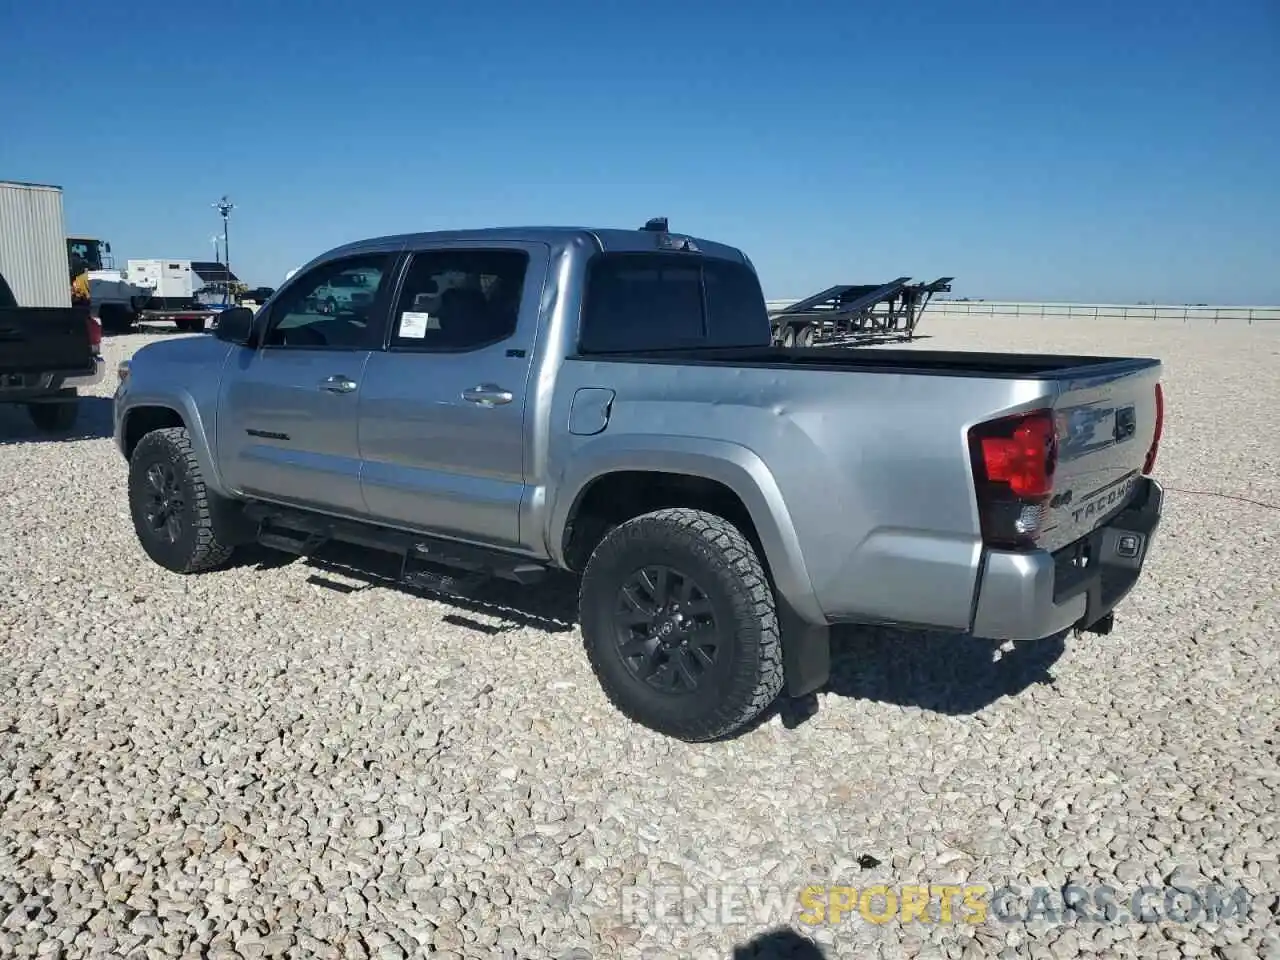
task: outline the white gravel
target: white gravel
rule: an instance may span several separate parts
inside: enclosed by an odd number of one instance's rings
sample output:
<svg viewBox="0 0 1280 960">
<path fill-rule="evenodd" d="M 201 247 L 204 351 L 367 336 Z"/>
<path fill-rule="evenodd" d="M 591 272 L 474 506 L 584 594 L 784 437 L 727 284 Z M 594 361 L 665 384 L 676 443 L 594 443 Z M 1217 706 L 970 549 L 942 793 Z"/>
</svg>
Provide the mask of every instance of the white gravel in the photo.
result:
<svg viewBox="0 0 1280 960">
<path fill-rule="evenodd" d="M 925 319 L 921 346 L 1157 355 L 1165 359 L 1169 418 L 1158 474 L 1170 487 L 1165 524 L 1143 583 L 1122 607 L 1115 632 L 1003 654 L 962 638 L 863 631 L 842 635 L 836 677 L 816 716 L 790 730 L 775 719 L 733 742 L 689 747 L 623 721 L 599 693 L 572 625 L 572 588 L 489 592 L 486 603 L 442 603 L 301 561 L 179 578 L 152 565 L 134 541 L 105 398 L 86 407 L 81 439 L 40 440 L 16 410 L 0 408 L 0 807 L 0 957 L 722 957 L 767 931 L 790 926 L 834 957 L 1280 957 L 1280 804 L 1277 563 L 1280 558 L 1280 324 L 1263 327 Z M 805 925 L 797 893 L 805 884 L 942 884 L 954 881 L 1030 888 L 1111 885 L 1122 907 L 1143 883 L 1188 886 L 1246 890 L 1250 912 L 1213 923 L 867 922 L 855 912 L 838 924 Z M 111 366 L 155 334 L 110 339 Z M 359 589 L 344 592 L 310 582 L 316 576 Z M 655 914 L 656 889 L 668 898 L 669 916 Z"/>
</svg>

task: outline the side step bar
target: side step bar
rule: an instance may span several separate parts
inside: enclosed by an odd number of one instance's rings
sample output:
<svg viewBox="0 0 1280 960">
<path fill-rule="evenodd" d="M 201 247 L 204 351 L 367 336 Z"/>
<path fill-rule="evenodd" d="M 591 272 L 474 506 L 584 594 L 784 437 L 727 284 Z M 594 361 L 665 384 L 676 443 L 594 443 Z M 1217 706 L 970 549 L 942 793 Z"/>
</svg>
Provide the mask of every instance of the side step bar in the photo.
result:
<svg viewBox="0 0 1280 960">
<path fill-rule="evenodd" d="M 257 524 L 256 541 L 266 547 L 298 555 L 312 554 L 328 541 L 338 541 L 392 553 L 402 557 L 401 580 L 407 584 L 449 593 L 462 593 L 494 577 L 526 585 L 540 581 L 548 571 L 544 564 L 516 555 L 357 521 L 339 519 L 309 512 L 253 501 L 244 507 L 245 518 Z M 444 570 L 410 569 L 414 562 Z"/>
</svg>

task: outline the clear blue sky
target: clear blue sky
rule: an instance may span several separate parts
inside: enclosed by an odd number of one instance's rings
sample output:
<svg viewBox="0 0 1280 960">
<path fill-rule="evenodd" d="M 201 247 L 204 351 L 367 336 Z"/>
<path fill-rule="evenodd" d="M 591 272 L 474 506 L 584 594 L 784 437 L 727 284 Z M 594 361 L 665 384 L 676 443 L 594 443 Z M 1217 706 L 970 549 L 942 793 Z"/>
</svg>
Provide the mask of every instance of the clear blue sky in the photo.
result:
<svg viewBox="0 0 1280 960">
<path fill-rule="evenodd" d="M 318 2 L 229 0 L 193 8 L 147 0 L 99 5 L 13 2 L 0 37 L 0 177 L 64 185 L 68 230 L 110 239 L 118 258 L 211 257 L 217 196 L 232 196 L 232 263 L 247 281 L 275 286 L 291 268 L 338 242 L 390 232 L 509 223 L 637 226 L 653 215 L 668 215 L 674 228 L 740 245 L 753 257 L 771 297 L 800 296 L 834 283 L 956 275 L 955 297 L 1280 303 L 1280 3 L 1275 0 L 1154 0 L 827 2 L 761 0 L 625 3 L 620 0 Z"/>
</svg>

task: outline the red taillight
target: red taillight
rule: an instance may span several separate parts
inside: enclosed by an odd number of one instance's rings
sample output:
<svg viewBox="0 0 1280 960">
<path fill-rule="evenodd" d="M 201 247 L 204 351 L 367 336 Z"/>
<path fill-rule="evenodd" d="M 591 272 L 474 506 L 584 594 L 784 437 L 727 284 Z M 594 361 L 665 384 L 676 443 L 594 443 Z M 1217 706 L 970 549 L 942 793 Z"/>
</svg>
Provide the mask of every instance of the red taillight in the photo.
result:
<svg viewBox="0 0 1280 960">
<path fill-rule="evenodd" d="M 96 348 L 100 347 L 102 339 L 102 329 L 100 321 L 90 313 L 86 313 L 86 323 L 89 341 L 92 347 Z"/>
<path fill-rule="evenodd" d="M 1016 424 L 1009 435 L 979 435 L 982 456 L 987 480 L 992 482 L 1007 483 L 1015 496 L 1024 498 L 1044 496 L 1051 491 L 1056 460 L 1056 446 L 1052 419 L 1043 414 L 1032 414 Z"/>
<path fill-rule="evenodd" d="M 1055 421 L 1051 410 L 1040 410 L 974 425 L 969 432 L 969 445 L 984 541 L 991 545 L 1022 547 L 1033 545 L 1048 514 L 1047 503 L 1052 492 L 1058 456 L 1058 448 Z"/>
<path fill-rule="evenodd" d="M 1162 385 L 1158 382 L 1155 387 L 1155 428 L 1152 442 L 1145 459 L 1143 470 L 1143 474 L 1152 474 L 1158 455 L 1160 442 L 1162 437 L 1164 414 L 1164 401 Z"/>
</svg>

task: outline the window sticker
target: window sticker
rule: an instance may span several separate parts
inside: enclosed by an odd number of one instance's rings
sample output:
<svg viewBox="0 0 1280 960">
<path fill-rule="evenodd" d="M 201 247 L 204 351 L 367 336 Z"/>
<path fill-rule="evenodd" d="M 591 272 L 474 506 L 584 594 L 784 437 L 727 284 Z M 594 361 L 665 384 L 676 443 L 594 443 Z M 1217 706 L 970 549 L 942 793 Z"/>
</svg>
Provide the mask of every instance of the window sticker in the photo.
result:
<svg viewBox="0 0 1280 960">
<path fill-rule="evenodd" d="M 400 338 L 419 339 L 425 338 L 428 329 L 440 329 L 439 319 L 430 314 L 423 312 L 406 311 L 401 314 L 398 333 Z"/>
</svg>

